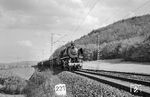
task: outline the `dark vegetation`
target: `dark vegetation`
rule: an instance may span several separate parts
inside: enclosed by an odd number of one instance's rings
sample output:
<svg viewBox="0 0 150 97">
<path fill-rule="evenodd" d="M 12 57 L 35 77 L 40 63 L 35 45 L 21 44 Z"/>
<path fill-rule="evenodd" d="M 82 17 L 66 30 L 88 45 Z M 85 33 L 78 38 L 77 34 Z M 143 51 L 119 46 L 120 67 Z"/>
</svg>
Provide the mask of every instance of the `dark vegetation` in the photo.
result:
<svg viewBox="0 0 150 97">
<path fill-rule="evenodd" d="M 121 58 L 126 60 L 143 62 L 148 61 L 150 61 L 150 19 L 150 15 L 145 15 L 143 16 L 134 17 L 124 20 L 122 20 L 107 26 L 102 28 L 97 29 L 92 31 L 87 35 L 83 36 L 79 39 L 75 40 L 75 44 L 79 47 L 82 47 L 84 51 L 84 60 L 89 60 L 106 59 L 110 59 Z M 65 46 L 69 44 L 68 42 L 67 44 L 59 48 L 54 52 L 53 57 L 57 57 L 59 53 Z M 98 51 L 100 56 L 101 57 L 97 58 Z M 100 48 L 98 50 L 98 46 L 99 44 Z M 99 42 L 98 40 L 99 37 Z"/>
<path fill-rule="evenodd" d="M 26 90 L 27 82 L 26 80 L 15 75 L 10 75 L 12 76 L 2 77 L 0 79 L 0 85 L 4 86 L 0 88 L 0 93 L 9 94 L 24 94 L 25 88 Z"/>
</svg>

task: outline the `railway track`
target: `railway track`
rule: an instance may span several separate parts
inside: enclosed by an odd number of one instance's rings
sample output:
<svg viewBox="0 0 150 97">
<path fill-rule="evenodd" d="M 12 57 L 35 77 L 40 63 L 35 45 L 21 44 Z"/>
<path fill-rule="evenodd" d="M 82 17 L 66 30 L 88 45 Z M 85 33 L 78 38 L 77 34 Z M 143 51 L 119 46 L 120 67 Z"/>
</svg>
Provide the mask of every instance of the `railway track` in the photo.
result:
<svg viewBox="0 0 150 97">
<path fill-rule="evenodd" d="M 131 94 L 145 97 L 150 97 L 150 82 L 148 81 L 139 80 L 131 78 L 127 78 L 118 76 L 105 74 L 101 74 L 100 72 L 97 72 L 93 70 L 80 70 L 78 71 L 74 71 L 74 73 L 90 78 L 103 83 L 110 85 L 119 89 L 121 89 L 131 93 Z"/>
</svg>

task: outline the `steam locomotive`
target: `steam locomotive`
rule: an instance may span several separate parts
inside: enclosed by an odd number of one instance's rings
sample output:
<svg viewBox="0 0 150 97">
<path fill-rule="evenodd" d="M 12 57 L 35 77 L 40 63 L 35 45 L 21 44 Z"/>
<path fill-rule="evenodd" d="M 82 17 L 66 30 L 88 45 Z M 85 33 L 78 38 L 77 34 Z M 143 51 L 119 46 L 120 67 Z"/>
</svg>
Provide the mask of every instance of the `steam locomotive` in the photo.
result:
<svg viewBox="0 0 150 97">
<path fill-rule="evenodd" d="M 61 68 L 63 70 L 67 70 L 71 71 L 80 69 L 82 68 L 83 56 L 83 52 L 82 48 L 78 49 L 73 42 L 70 43 L 72 44 L 61 51 L 60 52 L 58 57 L 56 58 L 50 59 L 52 60 L 47 60 L 39 62 L 37 66 L 40 68 L 51 68 L 52 66 L 53 70 L 55 68 Z"/>
<path fill-rule="evenodd" d="M 74 44 L 75 43 L 71 43 L 71 46 L 67 47 L 63 50 L 60 52 L 60 57 L 59 55 L 63 69 L 70 70 L 70 71 L 80 69 L 82 68 L 83 56 L 83 52 L 82 48 L 78 49 Z"/>
</svg>

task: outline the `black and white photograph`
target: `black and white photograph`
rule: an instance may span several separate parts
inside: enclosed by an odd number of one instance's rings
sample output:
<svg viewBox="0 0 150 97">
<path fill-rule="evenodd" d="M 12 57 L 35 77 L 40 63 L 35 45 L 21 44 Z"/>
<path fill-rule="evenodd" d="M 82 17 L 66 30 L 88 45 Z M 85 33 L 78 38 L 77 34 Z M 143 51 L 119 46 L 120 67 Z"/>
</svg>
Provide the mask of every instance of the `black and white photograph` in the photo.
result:
<svg viewBox="0 0 150 97">
<path fill-rule="evenodd" d="M 0 0 L 0 97 L 150 97 L 150 0 Z"/>
</svg>

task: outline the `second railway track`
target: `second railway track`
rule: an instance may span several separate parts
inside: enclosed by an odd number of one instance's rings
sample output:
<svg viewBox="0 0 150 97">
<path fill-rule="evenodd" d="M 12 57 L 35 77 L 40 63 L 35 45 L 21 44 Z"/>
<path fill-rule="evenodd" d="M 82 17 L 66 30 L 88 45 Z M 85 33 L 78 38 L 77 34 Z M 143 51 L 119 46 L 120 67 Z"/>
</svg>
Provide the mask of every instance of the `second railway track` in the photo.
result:
<svg viewBox="0 0 150 97">
<path fill-rule="evenodd" d="M 126 90 L 124 91 L 130 92 L 134 95 L 137 95 L 145 97 L 150 97 L 150 82 L 148 81 L 144 81 L 131 78 L 128 78 L 117 76 L 105 74 L 101 74 L 101 73 L 88 70 L 81 70 L 77 71 L 74 71 L 74 73 L 90 78 L 106 84 L 108 84 L 119 89 Z M 132 89 L 134 89 L 134 87 L 131 86 L 133 86 L 135 85 L 140 86 L 138 90 L 136 86 L 135 86 L 135 90 L 136 88 L 138 92 L 133 92 Z"/>
</svg>

